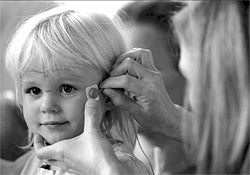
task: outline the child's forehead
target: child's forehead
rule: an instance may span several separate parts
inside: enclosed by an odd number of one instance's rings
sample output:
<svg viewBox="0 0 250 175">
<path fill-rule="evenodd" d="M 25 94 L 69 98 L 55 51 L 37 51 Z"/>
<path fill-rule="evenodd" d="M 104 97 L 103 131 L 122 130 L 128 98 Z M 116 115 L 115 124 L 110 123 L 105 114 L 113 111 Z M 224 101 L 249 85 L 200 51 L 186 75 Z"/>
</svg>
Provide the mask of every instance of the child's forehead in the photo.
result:
<svg viewBox="0 0 250 175">
<path fill-rule="evenodd" d="M 103 76 L 103 72 L 90 65 L 87 65 L 83 67 L 76 67 L 78 66 L 67 68 L 58 68 L 52 69 L 40 66 L 34 67 L 36 66 L 32 66 L 28 68 L 24 73 L 23 71 L 23 80 L 34 79 L 38 79 L 43 78 L 45 79 L 49 77 L 52 77 L 58 80 L 80 81 L 81 81 L 94 79 L 96 76 L 101 77 Z"/>
<path fill-rule="evenodd" d="M 79 79 L 83 76 L 77 75 L 71 70 L 63 69 L 53 70 L 49 70 L 29 69 L 23 73 L 23 80 L 31 79 L 35 79 L 39 77 L 47 78 L 49 77 L 53 77 L 57 79 L 67 79 L 71 80 L 75 79 Z"/>
<path fill-rule="evenodd" d="M 67 79 L 74 78 L 79 78 L 82 80 L 86 79 L 91 79 L 92 75 L 102 76 L 105 74 L 101 68 L 99 68 L 90 62 L 84 61 L 78 61 L 76 60 L 80 58 L 73 58 L 64 56 L 56 55 L 51 55 L 51 57 L 50 58 L 49 55 L 40 54 L 42 55 L 37 55 L 37 57 L 30 57 L 30 61 L 25 61 L 27 62 L 23 64 L 23 68 L 21 68 L 22 75 L 27 77 L 31 75 L 34 77 L 34 75 L 39 76 L 43 75 L 44 79 L 45 78 L 49 76 L 52 76 L 56 78 L 65 77 L 65 78 L 70 77 Z"/>
<path fill-rule="evenodd" d="M 66 72 L 71 73 L 75 73 L 80 71 L 83 72 L 87 71 L 91 71 L 91 68 L 95 67 L 94 69 L 96 69 L 96 67 L 93 65 L 87 62 L 82 62 L 80 63 L 74 62 L 72 58 L 61 57 L 59 58 L 54 59 L 53 56 L 49 58 L 46 57 L 42 58 L 36 57 L 38 58 L 31 58 L 31 61 L 26 63 L 25 67 L 24 72 L 31 72 L 50 73 L 54 74 L 55 73 Z"/>
<path fill-rule="evenodd" d="M 82 88 L 93 84 L 97 84 L 103 79 L 103 75 L 100 74 L 100 72 L 92 72 L 77 74 L 73 71 L 64 69 L 64 70 L 43 71 L 31 70 L 27 71 L 23 74 L 21 82 L 24 87 L 33 86 L 37 86 L 42 87 L 49 88 L 63 84 L 70 84 L 76 86 L 74 87 Z"/>
<path fill-rule="evenodd" d="M 49 76 L 51 75 L 60 77 L 64 76 L 73 77 L 81 77 L 87 74 L 90 74 L 95 71 L 94 70 L 93 67 L 89 66 L 86 65 L 86 66 L 80 68 L 76 66 L 77 67 L 65 68 L 53 68 L 39 67 L 41 66 L 33 67 L 35 66 L 30 67 L 23 73 L 24 75 L 33 74 L 43 74 L 45 76 Z M 86 74 L 84 74 L 85 72 Z"/>
</svg>

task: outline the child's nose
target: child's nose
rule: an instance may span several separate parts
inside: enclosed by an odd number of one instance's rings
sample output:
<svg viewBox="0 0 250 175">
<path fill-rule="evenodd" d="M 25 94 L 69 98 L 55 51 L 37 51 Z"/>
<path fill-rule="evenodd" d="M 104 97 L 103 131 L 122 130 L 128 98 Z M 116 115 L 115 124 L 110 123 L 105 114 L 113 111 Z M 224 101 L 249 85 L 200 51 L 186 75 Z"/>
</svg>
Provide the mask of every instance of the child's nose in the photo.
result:
<svg viewBox="0 0 250 175">
<path fill-rule="evenodd" d="M 45 93 L 42 98 L 41 106 L 40 108 L 42 113 L 57 113 L 59 110 L 59 108 L 56 97 L 50 93 Z"/>
</svg>

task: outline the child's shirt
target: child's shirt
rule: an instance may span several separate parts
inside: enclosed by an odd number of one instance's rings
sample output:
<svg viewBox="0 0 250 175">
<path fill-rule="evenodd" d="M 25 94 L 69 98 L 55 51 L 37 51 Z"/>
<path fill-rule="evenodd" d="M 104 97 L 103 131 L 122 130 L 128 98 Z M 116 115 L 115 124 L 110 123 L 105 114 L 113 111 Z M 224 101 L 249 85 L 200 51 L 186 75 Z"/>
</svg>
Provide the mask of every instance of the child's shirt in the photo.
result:
<svg viewBox="0 0 250 175">
<path fill-rule="evenodd" d="M 28 159 L 21 172 L 21 175 L 73 175 L 73 173 L 64 172 L 59 170 L 52 170 L 48 169 L 40 168 L 43 163 L 43 162 L 36 157 L 34 150 L 31 151 L 25 154 L 30 154 L 30 157 Z"/>
</svg>

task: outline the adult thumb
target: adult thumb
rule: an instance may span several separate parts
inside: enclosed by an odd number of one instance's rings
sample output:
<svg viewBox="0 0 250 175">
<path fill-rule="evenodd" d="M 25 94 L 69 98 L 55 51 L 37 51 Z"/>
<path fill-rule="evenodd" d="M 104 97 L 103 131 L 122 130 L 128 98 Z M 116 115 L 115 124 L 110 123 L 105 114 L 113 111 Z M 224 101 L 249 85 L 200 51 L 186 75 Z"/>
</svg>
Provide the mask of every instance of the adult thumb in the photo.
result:
<svg viewBox="0 0 250 175">
<path fill-rule="evenodd" d="M 102 119 L 100 102 L 99 99 L 100 99 L 99 95 L 99 91 L 97 85 L 95 85 L 86 88 L 87 101 L 85 104 L 85 109 L 84 114 L 85 118 L 84 127 L 84 132 L 89 131 L 94 129 L 98 129 L 100 128 L 100 124 Z"/>
</svg>

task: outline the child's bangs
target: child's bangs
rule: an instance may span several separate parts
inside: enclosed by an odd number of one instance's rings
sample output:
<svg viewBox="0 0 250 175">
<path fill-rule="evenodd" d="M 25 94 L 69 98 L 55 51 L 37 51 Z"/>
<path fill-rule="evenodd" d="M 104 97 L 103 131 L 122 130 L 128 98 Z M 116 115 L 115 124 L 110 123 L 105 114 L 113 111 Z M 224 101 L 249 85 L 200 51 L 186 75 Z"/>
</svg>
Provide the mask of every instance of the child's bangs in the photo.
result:
<svg viewBox="0 0 250 175">
<path fill-rule="evenodd" d="M 39 67 L 43 69 L 39 71 L 49 72 L 53 74 L 54 71 L 59 70 L 63 70 L 65 69 L 74 71 L 76 70 L 75 68 L 81 66 L 79 62 L 79 57 L 82 55 L 77 55 L 77 54 L 71 46 L 71 48 L 66 45 L 69 43 L 57 41 L 59 39 L 52 37 L 54 36 L 48 36 L 45 32 L 44 35 L 33 34 L 32 39 L 27 42 L 27 46 L 25 50 L 24 56 L 22 64 L 22 72 L 24 72 L 30 69 L 35 69 Z M 84 65 L 85 64 L 89 64 L 87 60 L 88 59 L 82 59 Z"/>
<path fill-rule="evenodd" d="M 26 47 L 23 55 L 23 59 L 21 63 L 21 72 L 24 73 L 28 71 L 34 70 L 39 71 L 43 71 L 44 72 L 49 70 L 62 69 L 62 65 L 58 65 L 61 64 L 58 60 L 57 62 L 55 58 L 52 54 L 50 50 L 43 45 L 37 40 L 29 40 Z"/>
</svg>

